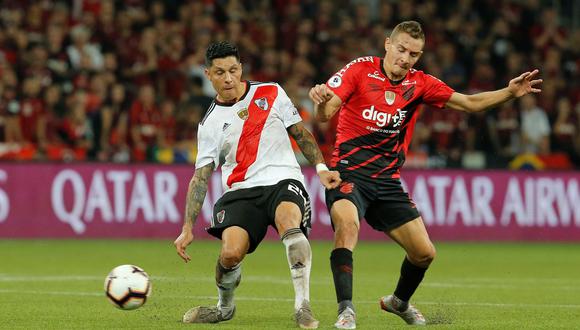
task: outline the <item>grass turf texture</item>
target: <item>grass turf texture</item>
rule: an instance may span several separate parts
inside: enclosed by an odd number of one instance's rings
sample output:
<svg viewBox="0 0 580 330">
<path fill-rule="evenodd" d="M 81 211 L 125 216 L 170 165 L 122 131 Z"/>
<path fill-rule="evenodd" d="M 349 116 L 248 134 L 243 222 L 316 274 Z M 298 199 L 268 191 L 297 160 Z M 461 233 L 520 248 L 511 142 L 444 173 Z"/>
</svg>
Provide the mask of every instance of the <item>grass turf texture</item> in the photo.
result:
<svg viewBox="0 0 580 330">
<path fill-rule="evenodd" d="M 214 267 L 219 248 L 219 241 L 196 241 L 188 248 L 193 261 L 185 265 L 175 254 L 171 241 L 113 240 L 2 240 L 0 244 L 0 328 L 23 329 L 149 328 L 154 329 L 277 329 L 296 328 L 292 319 L 293 293 L 283 246 L 280 242 L 265 242 L 244 261 L 242 281 L 236 292 L 237 315 L 233 320 L 216 325 L 186 325 L 180 323 L 181 316 L 188 309 L 199 304 L 212 305 L 216 303 L 216 289 L 214 283 Z M 577 259 L 580 254 L 580 244 L 512 244 L 436 243 L 438 256 L 413 300 L 433 328 L 456 329 L 577 328 L 580 323 L 580 264 Z M 402 250 L 393 243 L 361 242 L 354 253 L 354 300 L 357 311 L 357 329 L 409 329 L 398 317 L 381 311 L 378 302 L 379 297 L 393 292 L 403 255 Z M 152 278 L 153 288 L 152 295 L 144 307 L 134 311 L 119 311 L 104 297 L 103 284 L 106 275 L 113 267 L 126 263 L 135 264 L 144 268 Z M 336 319 L 336 304 L 329 264 L 330 242 L 313 242 L 313 267 L 311 279 L 312 307 L 321 324 L 320 329 L 331 329 Z"/>
</svg>

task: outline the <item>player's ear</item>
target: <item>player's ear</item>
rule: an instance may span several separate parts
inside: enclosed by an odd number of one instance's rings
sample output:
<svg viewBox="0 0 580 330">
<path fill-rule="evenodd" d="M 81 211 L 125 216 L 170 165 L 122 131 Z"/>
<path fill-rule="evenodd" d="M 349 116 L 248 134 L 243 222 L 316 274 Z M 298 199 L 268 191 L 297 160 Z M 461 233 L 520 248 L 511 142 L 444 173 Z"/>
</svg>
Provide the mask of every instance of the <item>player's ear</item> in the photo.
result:
<svg viewBox="0 0 580 330">
<path fill-rule="evenodd" d="M 389 46 L 391 42 L 390 38 L 388 37 L 386 37 L 384 47 L 385 47 L 385 51 L 387 51 Z"/>
<path fill-rule="evenodd" d="M 204 73 L 207 79 L 210 80 L 210 73 L 209 68 L 206 67 L 204 70 Z"/>
</svg>

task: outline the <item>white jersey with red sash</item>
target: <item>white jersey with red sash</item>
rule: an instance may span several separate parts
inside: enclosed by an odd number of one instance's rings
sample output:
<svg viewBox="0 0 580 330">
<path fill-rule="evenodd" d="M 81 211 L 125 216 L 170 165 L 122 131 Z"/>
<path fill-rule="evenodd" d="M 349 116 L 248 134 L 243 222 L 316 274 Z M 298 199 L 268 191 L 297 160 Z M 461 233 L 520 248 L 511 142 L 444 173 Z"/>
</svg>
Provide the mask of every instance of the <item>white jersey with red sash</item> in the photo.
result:
<svg viewBox="0 0 580 330">
<path fill-rule="evenodd" d="M 301 121 L 301 117 L 282 87 L 275 83 L 247 82 L 246 94 L 233 104 L 224 104 L 214 100 L 199 126 L 198 133 L 198 146 L 196 162 L 196 170 L 213 162 L 216 170 L 221 162 L 222 172 L 222 184 L 225 192 L 259 186 L 273 185 L 284 179 L 294 179 L 304 183 L 302 172 L 294 154 L 287 131 L 288 127 Z"/>
</svg>

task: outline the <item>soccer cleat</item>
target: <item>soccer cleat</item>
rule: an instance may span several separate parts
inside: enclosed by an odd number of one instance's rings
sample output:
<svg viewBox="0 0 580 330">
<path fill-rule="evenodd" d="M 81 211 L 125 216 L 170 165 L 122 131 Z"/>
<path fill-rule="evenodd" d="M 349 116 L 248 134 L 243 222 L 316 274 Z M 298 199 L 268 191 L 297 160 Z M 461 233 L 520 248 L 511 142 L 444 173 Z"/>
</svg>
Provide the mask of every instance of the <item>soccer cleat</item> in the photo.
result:
<svg viewBox="0 0 580 330">
<path fill-rule="evenodd" d="M 346 307 L 340 314 L 336 323 L 335 324 L 335 328 L 340 329 L 356 329 L 356 315 L 354 311 L 354 310 L 349 307 Z"/>
<path fill-rule="evenodd" d="M 295 313 L 295 320 L 298 326 L 303 329 L 318 329 L 319 321 L 315 319 L 308 301 L 304 299 L 301 306 Z"/>
<path fill-rule="evenodd" d="M 410 304 L 405 311 L 399 311 L 398 308 L 397 298 L 393 295 L 389 295 L 381 298 L 380 301 L 380 305 L 383 310 L 397 315 L 401 317 L 407 324 L 412 325 L 425 325 L 426 321 L 424 317 L 419 310 Z"/>
<path fill-rule="evenodd" d="M 191 309 L 186 312 L 183 317 L 183 323 L 216 323 L 232 319 L 235 313 L 235 305 L 232 309 L 228 314 L 224 315 L 220 309 L 216 306 L 208 307 L 203 306 L 199 306 Z"/>
</svg>

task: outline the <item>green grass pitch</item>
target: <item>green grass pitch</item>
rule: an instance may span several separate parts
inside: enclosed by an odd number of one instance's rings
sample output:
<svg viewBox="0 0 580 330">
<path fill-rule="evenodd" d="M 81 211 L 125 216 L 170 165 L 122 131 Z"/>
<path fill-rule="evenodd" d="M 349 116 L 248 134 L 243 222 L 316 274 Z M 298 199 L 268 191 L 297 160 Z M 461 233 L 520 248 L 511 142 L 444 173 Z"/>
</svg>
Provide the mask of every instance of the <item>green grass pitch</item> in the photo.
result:
<svg viewBox="0 0 580 330">
<path fill-rule="evenodd" d="M 242 282 L 236 293 L 237 315 L 232 321 L 214 325 L 185 325 L 180 323 L 181 316 L 187 309 L 200 304 L 215 304 L 214 266 L 219 249 L 219 241 L 196 241 L 187 249 L 194 260 L 187 265 L 178 259 L 170 240 L 1 240 L 0 245 L 0 329 L 116 329 L 120 328 L 179 329 L 292 329 L 293 294 L 283 244 L 273 241 L 266 241 L 244 261 Z M 414 303 L 425 315 L 432 329 L 579 329 L 580 322 L 580 244 L 485 243 L 436 243 L 439 255 L 413 299 Z M 399 247 L 389 242 L 361 242 L 355 252 L 354 300 L 357 310 L 357 329 L 407 329 L 407 325 L 396 316 L 380 311 L 378 297 L 393 292 L 403 254 Z M 135 311 L 119 311 L 106 299 L 103 290 L 104 278 L 113 267 L 126 263 L 135 264 L 144 268 L 152 278 L 153 289 L 151 297 L 145 306 Z M 332 242 L 313 242 L 313 267 L 311 279 L 312 307 L 321 324 L 320 329 L 332 329 L 336 316 L 336 305 L 329 264 L 329 254 Z"/>
</svg>

